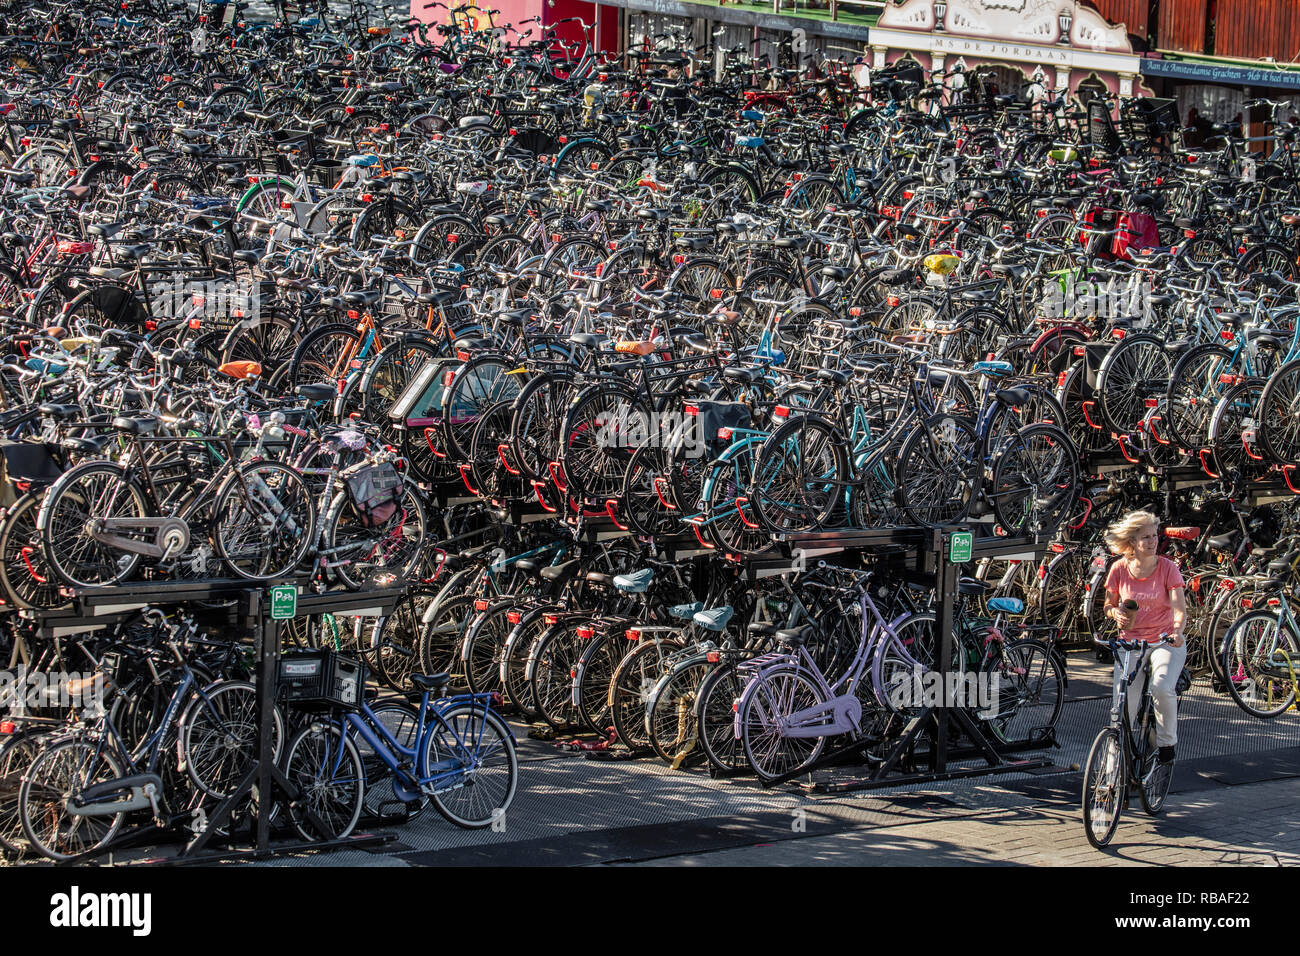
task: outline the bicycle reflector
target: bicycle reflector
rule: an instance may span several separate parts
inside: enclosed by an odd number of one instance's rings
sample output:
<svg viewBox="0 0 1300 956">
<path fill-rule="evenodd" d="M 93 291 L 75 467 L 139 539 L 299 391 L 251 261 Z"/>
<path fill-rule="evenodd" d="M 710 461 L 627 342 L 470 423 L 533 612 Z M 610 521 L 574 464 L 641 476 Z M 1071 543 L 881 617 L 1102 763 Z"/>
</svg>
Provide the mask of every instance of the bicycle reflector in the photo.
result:
<svg viewBox="0 0 1300 956">
<path fill-rule="evenodd" d="M 720 427 L 717 431 L 717 439 L 724 441 L 732 441 L 733 429 L 725 427 Z"/>
<path fill-rule="evenodd" d="M 718 650 L 711 650 L 706 653 L 706 659 L 708 663 L 721 663 L 721 652 Z"/>
<path fill-rule="evenodd" d="M 16 725 L 14 721 L 5 720 L 7 721 L 0 722 L 0 734 L 5 735 L 10 735 L 16 732 Z"/>
<path fill-rule="evenodd" d="M 789 417 L 790 413 L 790 407 L 782 405 L 776 405 L 773 410 L 773 417 L 785 419 Z"/>
<path fill-rule="evenodd" d="M 723 289 L 710 289 L 710 297 L 714 299 L 721 299 L 723 295 Z"/>
<path fill-rule="evenodd" d="M 559 618 L 559 614 L 544 614 L 543 617 L 544 625 L 548 627 L 552 627 L 558 624 Z"/>
<path fill-rule="evenodd" d="M 641 637 L 641 633 L 640 629 L 634 628 L 625 630 L 625 638 L 630 641 L 639 641 Z"/>
<path fill-rule="evenodd" d="M 594 628 L 589 626 L 575 628 L 576 636 L 581 639 L 591 639 L 594 635 Z"/>
<path fill-rule="evenodd" d="M 699 406 L 694 404 L 686 404 L 684 407 L 684 414 L 690 416 L 698 416 L 700 412 Z"/>
<path fill-rule="evenodd" d="M 477 599 L 474 603 L 475 611 L 485 611 L 489 605 L 489 601 L 485 599 Z"/>
<path fill-rule="evenodd" d="M 522 617 L 522 613 L 518 611 L 509 611 L 507 614 L 507 619 L 510 624 L 515 625 L 520 624 Z"/>
<path fill-rule="evenodd" d="M 1236 586 L 1236 582 L 1227 578 L 1225 578 L 1220 580 L 1218 587 L 1220 589 L 1230 591 L 1235 590 Z"/>
</svg>

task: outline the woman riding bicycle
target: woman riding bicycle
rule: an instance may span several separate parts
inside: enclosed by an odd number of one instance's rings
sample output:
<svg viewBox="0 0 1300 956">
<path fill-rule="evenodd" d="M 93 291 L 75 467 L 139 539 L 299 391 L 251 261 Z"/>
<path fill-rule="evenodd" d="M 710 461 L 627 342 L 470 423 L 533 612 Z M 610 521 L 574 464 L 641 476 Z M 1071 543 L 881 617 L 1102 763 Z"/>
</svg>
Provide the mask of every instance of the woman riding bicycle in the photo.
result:
<svg viewBox="0 0 1300 956">
<path fill-rule="evenodd" d="M 1147 511 L 1134 511 L 1111 525 L 1104 534 L 1107 546 L 1120 557 L 1111 567 L 1106 580 L 1105 614 L 1118 625 L 1122 639 L 1155 642 L 1166 633 L 1170 642 L 1150 651 L 1151 693 L 1155 709 L 1160 763 L 1171 763 L 1175 756 L 1177 711 L 1176 684 L 1185 662 L 1187 652 L 1183 633 L 1186 619 L 1184 580 L 1176 562 L 1156 553 L 1159 539 L 1157 516 Z M 1130 717 L 1135 719 L 1146 676 L 1145 671 L 1137 676 L 1128 698 Z M 1117 658 L 1116 669 L 1122 666 Z"/>
</svg>

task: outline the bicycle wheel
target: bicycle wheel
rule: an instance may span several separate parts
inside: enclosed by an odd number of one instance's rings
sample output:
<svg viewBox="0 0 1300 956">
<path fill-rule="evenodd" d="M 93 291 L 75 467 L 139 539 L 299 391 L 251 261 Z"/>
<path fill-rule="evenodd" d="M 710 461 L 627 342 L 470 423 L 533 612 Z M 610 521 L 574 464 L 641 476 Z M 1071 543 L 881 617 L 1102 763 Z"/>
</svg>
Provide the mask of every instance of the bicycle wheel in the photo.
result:
<svg viewBox="0 0 1300 956">
<path fill-rule="evenodd" d="M 1166 395 L 1165 427 L 1181 448 L 1197 449 L 1205 445 L 1205 435 L 1212 413 L 1227 387 L 1220 377 L 1232 369 L 1232 353 L 1223 346 L 1208 343 L 1194 347 L 1181 357 L 1172 372 Z"/>
<path fill-rule="evenodd" d="M 291 389 L 299 385 L 324 382 L 336 382 L 347 374 L 350 359 L 356 356 L 361 337 L 354 326 L 337 323 L 315 328 L 300 341 L 286 369 L 287 381 L 286 386 Z"/>
<path fill-rule="evenodd" d="M 1024 741 L 1043 742 L 1050 739 L 1061 711 L 1065 695 L 1064 677 L 1057 659 L 1048 646 L 1038 641 L 1026 640 L 1011 643 L 985 665 L 986 679 L 998 678 L 991 705 L 992 714 L 982 713 L 986 725 L 994 737 L 1003 742 Z"/>
<path fill-rule="evenodd" d="M 792 533 L 816 531 L 823 526 L 844 496 L 844 483 L 849 470 L 843 442 L 831 425 L 809 415 L 800 415 L 782 425 L 763 444 L 756 457 L 749 496 L 753 511 L 759 523 L 773 533 Z"/>
<path fill-rule="evenodd" d="M 55 743 L 44 750 L 34 761 L 22 779 L 18 793 L 18 810 L 23 831 L 30 846 L 52 861 L 65 861 L 103 847 L 117 834 L 125 816 L 124 812 L 100 816 L 74 816 L 67 811 L 67 799 L 92 785 L 118 779 L 122 776 L 120 762 L 101 743 L 89 738 L 73 737 Z"/>
<path fill-rule="evenodd" d="M 438 349 L 431 341 L 417 336 L 406 336 L 401 341 L 390 344 L 371 362 L 360 385 L 362 418 L 387 430 L 393 427 L 386 414 L 423 366 L 438 357 Z"/>
<path fill-rule="evenodd" d="M 1145 399 L 1158 398 L 1166 391 L 1171 377 L 1173 363 L 1162 339 L 1150 334 L 1127 335 L 1112 348 L 1098 370 L 1097 391 L 1102 419 L 1111 431 L 1120 434 L 1131 434 L 1145 415 Z"/>
<path fill-rule="evenodd" d="M 588 641 L 578 662 L 574 679 L 579 717 L 587 728 L 598 735 L 606 736 L 611 726 L 610 683 L 619 658 L 614 655 L 622 649 L 616 645 L 623 643 L 622 631 L 597 635 Z"/>
<path fill-rule="evenodd" d="M 46 492 L 37 520 L 47 564 L 63 582 L 76 588 L 116 584 L 130 577 L 140 560 L 140 555 L 126 552 L 92 538 L 87 530 L 92 520 L 144 518 L 147 512 L 144 494 L 134 482 L 128 481 L 122 467 L 105 462 L 89 462 L 66 473 Z M 119 528 L 115 533 L 130 537 L 130 532 Z M 149 532 L 137 532 L 142 538 Z"/>
<path fill-rule="evenodd" d="M 216 495 L 213 506 L 213 537 L 218 555 L 236 576 L 252 580 L 265 580 L 290 574 L 302 561 L 314 539 L 315 513 L 311 492 L 301 473 L 286 465 L 269 461 L 253 461 L 241 467 L 237 475 L 230 478 Z"/>
<path fill-rule="evenodd" d="M 499 603 L 484 612 L 471 628 L 464 654 L 464 662 L 467 685 L 472 693 L 485 693 L 501 690 L 500 665 L 505 642 L 511 629 L 507 616 L 512 607 L 507 603 Z"/>
<path fill-rule="evenodd" d="M 530 652 L 530 679 L 533 708 L 547 724 L 557 731 L 565 731 L 577 726 L 579 719 L 572 698 L 572 679 L 586 641 L 576 636 L 580 621 L 574 621 L 552 629 L 542 638 L 534 653 Z"/>
<path fill-rule="evenodd" d="M 221 800 L 233 794 L 253 763 L 260 755 L 260 724 L 257 714 L 257 692 L 253 683 L 242 681 L 221 681 L 208 687 L 187 706 L 177 737 L 178 757 L 193 785 L 208 796 Z M 278 759 L 284 739 L 284 722 L 277 707 L 273 712 L 273 729 L 272 750 L 274 758 Z"/>
<path fill-rule="evenodd" d="M 698 697 L 701 683 L 714 665 L 701 658 L 678 665 L 659 682 L 652 694 L 652 701 L 647 709 L 646 722 L 650 743 L 658 757 L 676 767 L 697 762 L 705 756 L 699 741 L 698 712 Z"/>
<path fill-rule="evenodd" d="M 18 856 L 25 852 L 27 846 L 22 827 L 18 795 L 22 780 L 42 751 L 45 736 L 37 732 L 12 735 L 0 745 L 0 847 L 8 856 Z"/>
<path fill-rule="evenodd" d="M 791 669 L 769 673 L 755 679 L 757 684 L 744 695 L 739 717 L 746 760 L 762 780 L 770 780 L 798 771 L 820 757 L 826 741 L 825 737 L 791 737 L 785 735 L 778 721 L 798 711 L 822 704 L 824 700 L 820 688 L 804 674 Z"/>
<path fill-rule="evenodd" d="M 402 578 L 410 576 L 419 562 L 426 533 L 426 523 L 424 510 L 414 486 L 407 484 L 400 504 L 387 520 L 375 526 L 368 526 L 346 494 L 338 496 L 325 520 L 324 536 L 328 565 L 346 588 L 360 590 L 371 573 L 383 569 L 390 570 Z"/>
<path fill-rule="evenodd" d="M 1118 825 L 1125 799 L 1127 782 L 1124 753 L 1118 729 L 1108 726 L 1100 732 L 1091 747 L 1085 768 L 1082 805 L 1085 833 L 1091 845 L 1100 849 L 1110 842 Z"/>
<path fill-rule="evenodd" d="M 447 673 L 460 674 L 460 653 L 466 628 L 473 616 L 474 594 L 463 594 L 451 597 L 441 602 L 432 619 L 424 624 L 421 631 L 419 649 L 421 666 L 425 674 Z"/>
<path fill-rule="evenodd" d="M 1022 428 L 998 454 L 993 468 L 991 496 L 995 514 L 1005 532 L 1014 535 L 1029 527 L 1036 532 L 1052 534 L 1073 510 L 1079 490 L 1079 455 L 1065 431 L 1050 425 L 1036 424 Z"/>
<path fill-rule="evenodd" d="M 284 763 L 285 776 L 300 790 L 300 798 L 289 803 L 289 819 L 303 840 L 328 840 L 345 838 L 353 831 L 364 805 L 365 772 L 357 749 L 336 723 L 313 722 L 302 728 L 289 744 Z M 327 829 L 320 833 L 308 816 L 309 811 Z"/>
<path fill-rule="evenodd" d="M 410 601 L 402 600 L 390 615 L 383 620 L 378 629 L 377 644 L 373 649 L 372 658 L 376 672 L 387 685 L 399 693 L 407 693 L 413 689 L 410 684 L 410 675 L 415 672 L 418 665 L 418 644 L 423 613 L 433 598 L 433 594 L 423 590 L 412 594 Z"/>
<path fill-rule="evenodd" d="M 612 676 L 609 689 L 611 715 L 618 741 L 635 753 L 650 749 L 650 739 L 646 727 L 646 710 L 650 695 L 662 672 L 664 659 L 682 646 L 679 640 L 660 638 L 647 638 L 622 657 Z"/>
<path fill-rule="evenodd" d="M 720 772 L 729 773 L 745 769 L 747 765 L 742 742 L 736 738 L 734 704 L 743 692 L 746 680 L 734 661 L 717 667 L 707 675 L 701 683 L 697 697 L 697 719 L 700 744 L 711 766 Z"/>
<path fill-rule="evenodd" d="M 584 390 L 565 413 L 560 432 L 559 455 L 571 497 L 589 499 L 601 502 L 618 495 L 632 455 L 641 442 L 635 440 L 637 430 L 646 435 L 653 419 L 642 397 L 628 388 L 610 384 L 600 384 Z"/>
<path fill-rule="evenodd" d="M 50 609 L 65 604 L 65 599 L 59 595 L 57 579 L 48 567 L 42 554 L 37 519 L 41 500 L 38 495 L 28 493 L 23 496 L 8 510 L 0 536 L 0 589 L 10 606 L 21 610 L 33 608 Z"/>
<path fill-rule="evenodd" d="M 514 740 L 507 725 L 497 714 L 475 703 L 453 705 L 441 715 L 441 722 L 434 720 L 426 736 L 425 753 L 425 772 L 438 777 L 431 785 L 431 798 L 435 808 L 450 822 L 466 829 L 479 829 L 495 824 L 504 826 L 505 814 L 512 802 L 518 786 L 518 764 Z"/>
<path fill-rule="evenodd" d="M 1273 718 L 1285 712 L 1295 701 L 1296 690 L 1286 664 L 1275 656 L 1300 653 L 1300 642 L 1290 630 L 1279 627 L 1277 615 L 1264 609 L 1245 614 L 1232 625 L 1225 636 L 1222 657 L 1223 670 L 1230 694 L 1236 703 L 1250 715 L 1263 719 Z"/>
<path fill-rule="evenodd" d="M 912 431 L 904 442 L 896 464 L 896 484 L 901 504 L 912 521 L 926 525 L 943 525 L 963 520 L 969 509 L 972 487 L 971 474 L 975 464 L 976 437 L 968 422 L 948 416 L 936 416 Z"/>
</svg>

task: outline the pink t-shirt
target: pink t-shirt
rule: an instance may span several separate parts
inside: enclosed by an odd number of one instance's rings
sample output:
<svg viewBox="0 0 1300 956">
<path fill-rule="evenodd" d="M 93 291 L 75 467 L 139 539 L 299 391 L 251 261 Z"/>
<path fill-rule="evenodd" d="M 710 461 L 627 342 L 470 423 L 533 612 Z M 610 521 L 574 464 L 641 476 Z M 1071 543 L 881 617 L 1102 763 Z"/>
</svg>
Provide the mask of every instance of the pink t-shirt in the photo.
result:
<svg viewBox="0 0 1300 956">
<path fill-rule="evenodd" d="M 1173 618 L 1169 592 L 1173 589 L 1185 587 L 1185 583 L 1177 564 L 1167 557 L 1159 555 L 1155 570 L 1146 578 L 1134 578 L 1129 571 L 1127 558 L 1120 558 L 1110 566 L 1104 588 L 1109 592 L 1118 594 L 1120 604 L 1129 599 L 1135 600 L 1138 605 L 1133 628 L 1122 632 L 1124 639 L 1154 641 L 1163 633 L 1170 633 L 1173 629 Z"/>
</svg>

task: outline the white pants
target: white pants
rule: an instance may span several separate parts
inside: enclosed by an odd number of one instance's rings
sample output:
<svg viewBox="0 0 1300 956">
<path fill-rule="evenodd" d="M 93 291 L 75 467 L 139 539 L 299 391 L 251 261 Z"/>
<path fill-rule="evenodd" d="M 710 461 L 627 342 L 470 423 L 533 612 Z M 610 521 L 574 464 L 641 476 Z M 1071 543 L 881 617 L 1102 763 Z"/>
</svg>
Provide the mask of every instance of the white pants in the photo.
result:
<svg viewBox="0 0 1300 956">
<path fill-rule="evenodd" d="M 1165 645 L 1149 652 L 1144 666 L 1128 689 L 1128 708 L 1131 723 L 1135 728 L 1148 669 L 1152 677 L 1151 691 L 1157 724 L 1157 746 L 1175 746 L 1177 741 L 1177 699 L 1175 687 L 1186 660 L 1187 648 L 1185 641 L 1182 647 L 1175 648 Z M 1131 671 L 1133 654 L 1119 652 L 1115 664 L 1115 673 L 1121 681 Z"/>
</svg>

